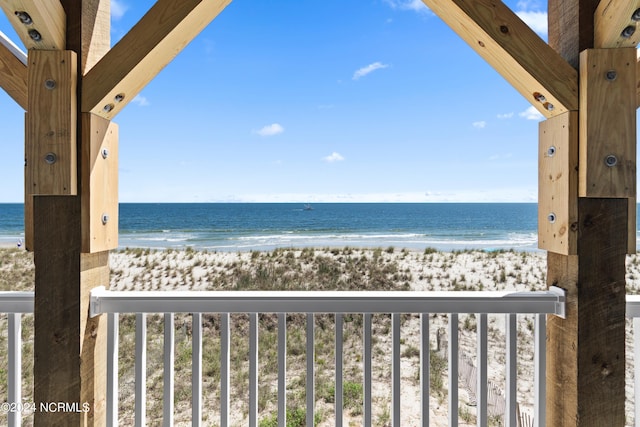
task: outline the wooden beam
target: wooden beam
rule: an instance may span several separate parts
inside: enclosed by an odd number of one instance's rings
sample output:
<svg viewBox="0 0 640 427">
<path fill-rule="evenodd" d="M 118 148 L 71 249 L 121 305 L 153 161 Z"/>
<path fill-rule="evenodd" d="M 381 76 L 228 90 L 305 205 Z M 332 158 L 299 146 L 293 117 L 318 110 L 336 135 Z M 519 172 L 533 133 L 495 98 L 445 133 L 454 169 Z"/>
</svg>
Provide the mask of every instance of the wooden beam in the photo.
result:
<svg viewBox="0 0 640 427">
<path fill-rule="evenodd" d="M 0 31 L 0 87 L 3 89 L 25 110 L 27 109 L 27 82 L 28 78 L 27 65 L 27 56 L 4 34 Z"/>
<path fill-rule="evenodd" d="M 92 113 L 110 120 L 129 102 L 207 25 L 229 4 L 231 0 L 187 0 L 178 2 L 171 0 L 158 0 L 145 16 L 86 74 L 83 80 L 82 111 Z"/>
<path fill-rule="evenodd" d="M 547 283 L 567 290 L 567 319 L 549 316 L 547 327 L 547 362 L 546 425 L 557 426 L 587 427 L 603 425 L 621 427 L 625 424 L 624 408 L 625 312 L 625 264 L 628 239 L 630 209 L 627 198 L 579 198 L 578 203 L 578 231 L 577 256 L 548 252 Z M 599 0 L 549 0 L 549 44 L 574 67 L 579 67 L 580 52 L 594 47 L 594 16 Z M 604 120 L 596 114 L 602 110 L 591 103 L 581 104 L 580 108 L 596 108 L 593 112 L 581 111 L 581 122 L 585 114 L 592 120 Z M 585 135 L 581 126 L 580 137 L 580 149 L 593 150 L 597 147 L 584 147 L 583 138 L 596 143 L 592 135 Z M 632 85 L 627 91 L 636 92 Z"/>
<path fill-rule="evenodd" d="M 75 53 L 71 51 L 55 51 L 31 50 L 29 56 L 29 68 L 28 89 L 29 97 L 25 156 L 26 160 L 26 186 L 28 194 L 71 195 L 77 194 L 77 164 L 76 131 L 77 121 L 76 112 L 77 70 Z"/>
<path fill-rule="evenodd" d="M 66 16 L 63 8 L 59 0 L 34 1 L 22 0 L 1 0 L 0 6 L 4 11 L 16 32 L 28 50 L 35 49 L 51 49 L 60 50 L 65 49 Z"/>
<path fill-rule="evenodd" d="M 33 216 L 32 203 L 33 195 L 77 195 L 77 146 L 76 142 L 77 122 L 77 77 L 76 54 L 71 51 L 57 51 L 31 50 L 29 54 L 28 81 L 29 100 L 27 104 L 25 146 L 25 245 L 27 249 L 33 248 Z"/>
<path fill-rule="evenodd" d="M 114 123 L 89 113 L 82 113 L 81 157 L 82 171 L 81 183 L 82 207 L 82 253 L 94 253 L 118 248 L 118 126 Z"/>
<path fill-rule="evenodd" d="M 547 327 L 547 411 L 546 426 L 612 426 L 621 427 L 625 425 L 625 284 L 625 254 L 627 247 L 627 199 L 602 199 L 580 198 L 579 203 L 579 240 L 577 256 L 567 256 L 548 252 L 548 285 L 559 286 L 567 291 L 566 320 L 550 315 Z"/>
<path fill-rule="evenodd" d="M 594 48 L 636 47 L 640 39 L 640 32 L 637 32 L 640 19 L 640 0 L 602 0 L 596 10 L 595 17 L 595 33 Z"/>
<path fill-rule="evenodd" d="M 87 0 L 79 2 L 75 0 L 62 0 L 61 2 L 67 15 L 66 49 L 78 52 L 79 75 L 83 76 L 101 59 L 111 46 L 110 25 L 110 0 Z"/>
<path fill-rule="evenodd" d="M 552 49 L 503 3 L 490 0 L 476 0 L 472 1 L 458 0 L 422 0 L 426 5 L 440 17 L 534 106 L 546 117 L 550 117 L 578 109 L 578 78 L 576 70 Z"/>
<path fill-rule="evenodd" d="M 80 199 L 76 196 L 37 196 L 34 200 L 35 224 L 34 261 L 35 265 L 34 342 L 35 363 L 34 368 L 34 402 L 38 405 L 42 402 L 80 402 L 80 314 Z M 36 411 L 34 415 L 34 425 L 81 425 L 81 413 Z"/>
<path fill-rule="evenodd" d="M 635 197 L 636 191 L 636 95 L 634 90 L 636 83 L 636 48 L 618 48 L 616 49 L 593 49 L 584 51 L 581 55 L 580 82 L 580 145 L 579 194 L 584 197 L 606 197 L 623 198 Z"/>
<path fill-rule="evenodd" d="M 69 123 L 67 133 L 29 131 L 35 145 L 46 143 L 48 138 L 68 138 L 73 149 L 76 167 L 69 173 L 82 195 L 26 197 L 31 201 L 34 220 L 33 235 L 36 264 L 34 389 L 36 402 L 64 402 L 78 405 L 78 412 L 35 412 L 34 423 L 35 427 L 57 425 L 106 426 L 106 325 L 103 317 L 88 319 L 89 291 L 96 286 L 109 286 L 109 252 L 83 253 L 83 210 L 86 188 L 93 188 L 98 193 L 105 174 L 100 162 L 91 162 L 91 154 L 103 147 L 97 141 L 112 131 L 116 125 L 95 126 L 91 120 L 78 120 L 78 100 L 82 90 L 81 77 L 83 70 L 90 68 L 108 48 L 108 42 L 95 40 L 109 33 L 108 0 L 63 0 L 65 15 L 69 17 L 70 26 L 61 49 L 68 47 L 66 51 L 29 51 L 34 58 L 40 56 L 50 58 L 69 54 L 74 63 L 57 61 L 29 63 L 29 102 L 28 123 L 40 123 L 39 129 L 54 128 L 55 123 Z M 64 88 L 65 93 L 70 86 L 68 98 L 74 101 L 69 103 L 44 101 L 38 94 L 55 98 L 55 89 Z M 87 136 L 86 140 L 78 141 L 80 135 Z M 58 174 L 50 179 L 55 182 Z"/>
<path fill-rule="evenodd" d="M 577 255 L 578 221 L 578 202 L 577 198 L 578 180 L 578 139 L 579 133 L 578 112 L 573 111 L 546 120 L 539 123 L 538 212 L 538 248 L 565 255 Z"/>
<path fill-rule="evenodd" d="M 594 15 L 600 0 L 548 0 L 548 35 L 549 45 L 561 55 L 570 65 L 576 69 L 579 67 L 579 53 L 586 49 L 594 48 Z"/>
<path fill-rule="evenodd" d="M 35 223 L 35 250 L 36 294 L 34 310 L 35 337 L 34 350 L 36 361 L 34 365 L 34 400 L 35 404 L 61 402 L 75 405 L 72 410 L 36 411 L 34 422 L 36 426 L 66 425 L 95 426 L 104 425 L 106 401 L 103 388 L 106 375 L 106 334 L 97 333 L 100 329 L 105 330 L 104 317 L 88 318 L 89 293 L 93 287 L 109 285 L 108 252 L 93 254 L 81 254 L 80 196 L 35 196 L 34 201 Z"/>
</svg>

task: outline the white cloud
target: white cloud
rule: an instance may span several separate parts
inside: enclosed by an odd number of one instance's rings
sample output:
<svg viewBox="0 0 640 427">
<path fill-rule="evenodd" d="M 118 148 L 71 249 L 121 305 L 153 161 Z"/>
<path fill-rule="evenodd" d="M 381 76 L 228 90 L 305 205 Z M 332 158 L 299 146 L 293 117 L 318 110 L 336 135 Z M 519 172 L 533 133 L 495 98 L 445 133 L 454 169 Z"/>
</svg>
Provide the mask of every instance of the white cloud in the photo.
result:
<svg viewBox="0 0 640 427">
<path fill-rule="evenodd" d="M 486 127 L 486 122 L 484 121 L 477 121 L 472 123 L 473 127 L 478 129 L 482 129 Z"/>
<path fill-rule="evenodd" d="M 392 9 L 406 10 L 425 13 L 431 10 L 420 0 L 384 0 Z"/>
<path fill-rule="evenodd" d="M 524 111 L 520 113 L 519 112 L 519 116 L 528 120 L 537 120 L 539 121 L 544 119 L 544 117 L 535 107 L 531 106 Z"/>
<path fill-rule="evenodd" d="M 548 27 L 548 23 L 547 12 L 541 11 L 530 11 L 522 10 L 515 13 L 521 19 L 534 31 L 540 35 L 545 36 L 547 35 Z"/>
<path fill-rule="evenodd" d="M 354 80 L 358 80 L 358 79 L 367 75 L 376 70 L 386 68 L 390 65 L 386 64 L 383 64 L 379 62 L 375 62 L 359 69 L 355 71 L 352 79 Z"/>
<path fill-rule="evenodd" d="M 273 124 L 265 126 L 259 130 L 254 132 L 261 136 L 273 136 L 284 132 L 284 128 L 279 124 L 277 123 L 273 123 Z"/>
<path fill-rule="evenodd" d="M 132 102 L 142 107 L 150 105 L 150 103 L 147 98 L 141 95 L 137 95 L 137 96 L 133 98 L 131 102 Z"/>
<path fill-rule="evenodd" d="M 497 118 L 502 120 L 507 119 L 513 118 L 514 114 L 513 112 L 508 112 L 510 113 L 498 114 L 497 113 Z"/>
<path fill-rule="evenodd" d="M 323 158 L 323 160 L 329 163 L 339 162 L 340 161 L 344 161 L 345 159 L 342 155 L 336 152 L 333 152 L 332 154 Z"/>
<path fill-rule="evenodd" d="M 124 4 L 121 0 L 111 0 L 110 6 L 111 10 L 111 14 L 112 18 L 116 20 L 121 19 L 124 15 L 128 8 L 128 6 Z"/>
</svg>

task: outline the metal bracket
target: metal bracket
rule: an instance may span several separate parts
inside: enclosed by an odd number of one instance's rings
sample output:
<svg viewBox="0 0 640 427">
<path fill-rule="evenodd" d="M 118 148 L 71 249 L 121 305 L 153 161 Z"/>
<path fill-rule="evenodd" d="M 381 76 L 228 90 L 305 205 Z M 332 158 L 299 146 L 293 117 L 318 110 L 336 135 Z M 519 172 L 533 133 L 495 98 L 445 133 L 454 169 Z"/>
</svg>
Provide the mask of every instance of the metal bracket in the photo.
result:
<svg viewBox="0 0 640 427">
<path fill-rule="evenodd" d="M 100 294 L 107 292 L 105 286 L 99 286 L 94 288 L 90 291 L 90 295 L 89 318 L 93 318 L 102 314 L 100 304 Z"/>
<path fill-rule="evenodd" d="M 553 294 L 554 294 L 558 297 L 558 301 L 556 303 L 556 308 L 555 315 L 563 319 L 567 318 L 566 317 L 566 290 L 556 286 L 550 286 L 548 291 Z"/>
</svg>

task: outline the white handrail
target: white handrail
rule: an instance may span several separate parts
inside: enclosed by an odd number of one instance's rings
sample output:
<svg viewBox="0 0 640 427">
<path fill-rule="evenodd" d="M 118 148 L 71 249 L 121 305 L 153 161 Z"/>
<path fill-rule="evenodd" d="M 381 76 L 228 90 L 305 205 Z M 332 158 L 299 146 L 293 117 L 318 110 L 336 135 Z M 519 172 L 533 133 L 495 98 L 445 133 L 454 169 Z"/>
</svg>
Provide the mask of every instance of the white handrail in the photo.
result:
<svg viewBox="0 0 640 427">
<path fill-rule="evenodd" d="M 537 421 L 543 426 L 544 401 L 544 353 L 544 326 L 545 314 L 564 315 L 565 292 L 553 286 L 549 291 L 529 292 L 395 292 L 319 291 L 231 292 L 165 291 L 152 292 L 138 291 L 113 291 L 97 288 L 91 292 L 90 315 L 126 313 L 138 313 L 136 332 L 136 424 L 145 423 L 145 313 L 167 313 L 164 318 L 178 312 L 194 313 L 195 329 L 201 324 L 199 313 L 222 313 L 222 343 L 227 348 L 221 348 L 221 386 L 229 384 L 229 313 L 250 313 L 252 359 L 256 358 L 258 338 L 257 313 L 280 313 L 280 329 L 288 313 L 307 313 L 308 325 L 307 347 L 313 349 L 313 313 L 336 313 L 336 358 L 341 354 L 341 313 L 365 313 L 365 341 L 371 343 L 371 313 L 392 313 L 394 359 L 399 359 L 398 353 L 400 313 L 421 313 L 421 325 L 428 333 L 428 313 L 450 313 L 450 360 L 457 360 L 458 313 L 475 313 L 479 316 L 479 349 L 480 353 L 479 388 L 480 403 L 486 402 L 486 368 L 482 360 L 486 358 L 486 313 L 507 313 L 514 319 L 516 314 L 536 314 L 536 355 L 541 361 L 537 375 L 539 380 L 536 403 Z M 17 313 L 33 313 L 33 292 L 0 292 L 0 312 Z M 458 425 L 457 363 L 451 363 L 450 368 L 450 426 Z M 251 360 L 250 425 L 257 425 L 257 385 L 258 369 L 257 360 Z M 393 376 L 394 401 L 392 418 L 396 426 L 399 422 L 399 386 L 396 379 L 399 375 L 398 361 L 392 366 Z M 201 382 L 196 378 L 194 385 L 193 413 L 196 424 L 201 414 Z M 197 376 L 201 354 L 200 330 L 195 330 L 192 355 Z M 640 297 L 628 296 L 627 315 L 640 317 Z M 424 360 L 420 377 L 428 378 L 428 340 L 421 345 Z M 428 410 L 428 380 L 422 387 L 423 413 Z M 221 393 L 221 409 L 229 410 L 229 396 L 227 389 Z M 280 394 L 279 425 L 284 421 L 285 395 Z M 115 336 L 108 348 L 116 353 L 111 369 L 117 366 L 117 340 Z M 307 399 L 308 421 L 313 420 L 313 394 Z M 336 371 L 336 393 L 341 394 L 342 372 Z M 365 366 L 365 394 L 370 386 L 370 367 Z M 342 396 L 336 395 L 336 415 L 342 415 Z M 114 314 L 109 321 L 109 334 L 113 333 L 118 318 Z M 371 418 L 371 408 L 365 400 L 364 415 L 366 420 Z M 286 365 L 282 362 L 280 382 L 286 381 Z M 21 399 L 19 386 L 10 390 L 16 400 Z M 487 408 L 481 409 L 480 423 L 485 424 Z M 307 386 L 313 392 L 313 366 Z M 221 424 L 228 424 L 227 415 L 221 414 Z M 117 395 L 117 377 L 111 389 Z M 281 341 L 287 339 L 283 329 Z M 164 419 L 165 425 L 171 425 L 171 421 Z M 22 343 L 18 335 L 16 346 Z M 506 413 L 512 413 L 512 403 Z M 113 409 L 117 421 L 117 407 Z M 340 425 L 341 419 L 336 419 L 336 425 Z M 19 425 L 19 420 L 12 423 Z"/>
<path fill-rule="evenodd" d="M 554 286 L 547 291 L 524 292 L 492 291 L 475 292 L 471 291 L 459 292 L 363 291 L 111 291 L 99 286 L 91 291 L 90 316 L 113 312 L 130 313 L 199 312 L 208 313 L 276 313 L 280 312 L 301 313 L 416 313 L 427 312 L 450 313 L 481 313 L 504 314 L 508 313 L 531 314 L 554 314 L 564 316 L 565 291 Z"/>
<path fill-rule="evenodd" d="M 2 291 L 4 292 L 0 292 L 0 313 L 34 313 L 34 292 Z"/>
</svg>

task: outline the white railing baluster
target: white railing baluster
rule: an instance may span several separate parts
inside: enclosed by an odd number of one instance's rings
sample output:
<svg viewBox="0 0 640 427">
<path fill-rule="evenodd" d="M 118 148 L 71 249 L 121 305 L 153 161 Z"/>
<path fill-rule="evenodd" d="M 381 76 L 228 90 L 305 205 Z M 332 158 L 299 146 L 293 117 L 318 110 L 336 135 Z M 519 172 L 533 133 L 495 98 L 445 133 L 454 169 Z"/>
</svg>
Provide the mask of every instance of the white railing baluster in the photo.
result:
<svg viewBox="0 0 640 427">
<path fill-rule="evenodd" d="M 505 330 L 506 342 L 506 408 L 505 419 L 506 427 L 518 427 L 517 420 L 517 331 L 517 314 L 506 314 L 505 322 L 506 332 Z"/>
<path fill-rule="evenodd" d="M 249 427 L 258 427 L 258 313 L 252 312 L 250 316 L 249 359 L 250 360 L 249 373 Z"/>
<path fill-rule="evenodd" d="M 448 361 L 449 367 L 448 371 L 449 389 L 448 397 L 449 415 L 449 427 L 458 427 L 458 358 L 459 354 L 458 343 L 458 313 L 449 313 L 449 334 Z"/>
<path fill-rule="evenodd" d="M 119 313 L 107 313 L 107 320 L 107 400 L 106 404 L 107 422 L 107 427 L 116 427 L 120 424 L 118 422 L 119 400 L 119 382 L 118 378 L 119 372 Z"/>
<path fill-rule="evenodd" d="M 286 312 L 307 313 L 307 427 L 313 426 L 315 401 L 314 313 L 336 313 L 335 386 L 336 426 L 342 426 L 344 409 L 343 312 L 364 312 L 364 389 L 363 422 L 368 426 L 372 421 L 372 332 L 371 321 L 373 313 L 392 313 L 393 379 L 393 426 L 400 424 L 400 313 L 421 313 L 421 399 L 422 425 L 429 424 L 429 359 L 430 355 L 428 311 L 442 312 L 455 311 L 449 315 L 449 426 L 458 427 L 459 387 L 459 356 L 458 313 L 468 313 L 470 308 L 479 313 L 509 313 L 506 318 L 507 406 L 504 414 L 508 426 L 516 427 L 517 355 L 517 313 L 535 315 L 535 427 L 545 426 L 546 314 L 564 314 L 564 296 L 556 291 L 526 292 L 234 292 L 110 291 L 99 289 L 91 292 L 90 316 L 107 313 L 107 426 L 118 426 L 118 361 L 119 313 L 136 313 L 135 348 L 135 426 L 146 425 L 146 313 L 165 313 L 165 345 L 163 425 L 172 426 L 175 337 L 174 312 L 194 313 L 192 352 L 193 378 L 193 425 L 202 423 L 202 312 L 221 313 L 221 410 L 220 425 L 228 427 L 230 403 L 230 313 L 250 313 L 249 426 L 258 426 L 258 312 L 279 313 L 278 327 L 279 357 L 279 425 L 286 424 Z M 7 399 L 9 403 L 20 403 L 21 327 L 20 313 L 33 312 L 33 293 L 0 293 L 0 312 L 9 313 Z M 478 425 L 486 425 L 488 411 L 487 352 L 487 314 L 480 314 L 478 322 L 478 365 L 479 369 L 478 406 Z M 627 316 L 634 319 L 634 358 L 640 361 L 640 297 L 627 296 Z M 8 425 L 20 425 L 19 413 L 8 414 Z M 635 365 L 636 389 L 640 389 L 640 362 Z M 636 408 L 636 418 L 640 420 L 640 402 Z"/>
<path fill-rule="evenodd" d="M 335 316 L 335 400 L 335 427 L 342 427 L 343 423 L 343 313 L 336 313 Z"/>
<path fill-rule="evenodd" d="M 221 379 L 220 402 L 221 411 L 220 416 L 221 417 L 220 422 L 221 427 L 229 427 L 229 421 L 230 393 L 229 391 L 230 383 L 230 317 L 229 313 L 221 313 L 221 330 L 220 343 L 221 347 L 220 354 L 220 375 Z"/>
<path fill-rule="evenodd" d="M 135 370 L 135 423 L 136 427 L 144 427 L 146 424 L 146 336 L 147 326 L 145 313 L 138 313 L 136 316 L 136 330 L 135 335 L 136 347 Z"/>
<path fill-rule="evenodd" d="M 8 403 L 14 406 L 14 409 L 20 409 L 17 405 L 22 403 L 22 392 L 21 388 L 22 372 L 21 366 L 22 362 L 22 341 L 21 334 L 22 329 L 20 313 L 8 313 L 8 370 L 7 379 Z M 21 410 L 10 410 L 8 413 L 8 423 L 9 427 L 16 427 L 20 426 L 22 421 Z"/>
<path fill-rule="evenodd" d="M 488 375 L 487 370 L 488 348 L 488 317 L 486 313 L 482 313 L 478 315 L 477 324 L 477 340 L 478 352 L 477 363 L 478 367 L 477 388 L 477 423 L 478 427 L 487 427 L 488 421 Z"/>
<path fill-rule="evenodd" d="M 279 427 L 286 427 L 286 348 L 287 350 L 286 342 L 287 338 L 286 323 L 286 313 L 278 313 L 278 415 L 277 415 Z"/>
<path fill-rule="evenodd" d="M 429 427 L 430 382 L 430 338 L 429 313 L 420 313 L 420 376 L 421 398 L 421 423 L 423 427 Z"/>
<path fill-rule="evenodd" d="M 364 427 L 371 427 L 372 423 L 372 343 L 372 313 L 364 313 L 364 321 L 363 366 L 363 387 L 364 396 L 363 409 Z"/>
<path fill-rule="evenodd" d="M 634 353 L 634 396 L 635 422 L 635 426 L 640 426 L 640 317 L 635 317 L 633 320 Z"/>
<path fill-rule="evenodd" d="M 314 427 L 315 409 L 315 345 L 314 334 L 315 328 L 314 313 L 307 313 L 306 318 L 306 356 L 307 360 L 306 379 L 306 423 L 307 427 Z"/>
<path fill-rule="evenodd" d="M 199 427 L 202 422 L 202 313 L 192 313 L 192 420 L 191 425 L 194 427 Z"/>
<path fill-rule="evenodd" d="M 545 427 L 546 423 L 546 333 L 546 314 L 537 314 L 535 317 L 535 331 L 534 335 L 535 355 L 535 369 L 534 374 L 535 388 L 534 419 L 535 427 Z"/>
<path fill-rule="evenodd" d="M 400 427 L 400 405 L 401 407 L 400 394 L 401 366 L 400 363 L 400 342 L 401 328 L 400 313 L 393 313 L 392 316 L 392 426 L 396 427 Z"/>
<path fill-rule="evenodd" d="M 164 313 L 164 341 L 163 345 L 164 349 L 163 384 L 163 427 L 173 427 L 174 423 L 173 419 L 174 413 L 174 367 L 175 361 L 174 342 L 175 318 L 174 313 Z"/>
</svg>

